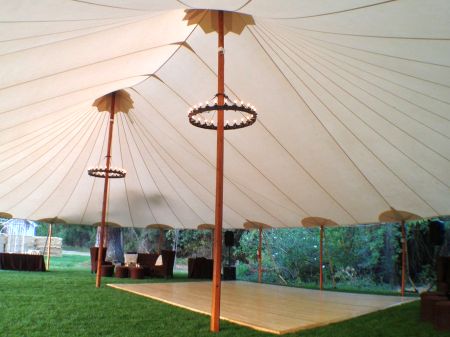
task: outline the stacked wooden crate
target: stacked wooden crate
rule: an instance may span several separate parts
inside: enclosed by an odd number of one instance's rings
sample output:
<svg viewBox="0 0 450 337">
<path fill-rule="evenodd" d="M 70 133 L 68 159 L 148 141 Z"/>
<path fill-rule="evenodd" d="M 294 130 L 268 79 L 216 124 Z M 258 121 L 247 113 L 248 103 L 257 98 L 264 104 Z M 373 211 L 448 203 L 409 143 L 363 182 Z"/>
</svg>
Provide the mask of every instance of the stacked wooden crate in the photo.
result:
<svg viewBox="0 0 450 337">
<path fill-rule="evenodd" d="M 30 252 L 38 252 L 41 254 L 46 255 L 47 253 L 48 238 L 45 236 L 28 236 L 0 235 L 0 252 L 21 252 L 25 253 Z M 50 256 L 62 256 L 62 238 L 58 237 L 52 237 L 50 252 Z"/>
<path fill-rule="evenodd" d="M 34 236 L 9 235 L 8 234 L 5 249 L 6 252 L 15 253 L 19 253 L 23 252 L 25 253 L 29 250 L 33 250 L 35 243 Z"/>
<path fill-rule="evenodd" d="M 52 237 L 50 251 L 50 255 L 53 256 L 62 256 L 62 238 L 58 237 Z M 42 254 L 46 255 L 47 253 L 47 246 L 48 244 L 47 237 L 43 236 L 38 236 L 33 238 L 35 238 L 35 243 L 34 247 L 35 250 L 39 250 Z"/>
</svg>

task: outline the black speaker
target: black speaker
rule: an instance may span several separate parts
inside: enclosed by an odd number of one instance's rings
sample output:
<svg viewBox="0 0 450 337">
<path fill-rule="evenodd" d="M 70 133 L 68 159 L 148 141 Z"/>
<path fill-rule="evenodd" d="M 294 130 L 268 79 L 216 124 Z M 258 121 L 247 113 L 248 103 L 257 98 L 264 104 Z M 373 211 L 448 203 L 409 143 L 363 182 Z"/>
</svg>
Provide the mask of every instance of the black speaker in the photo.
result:
<svg viewBox="0 0 450 337">
<path fill-rule="evenodd" d="M 226 247 L 230 247 L 234 246 L 234 233 L 231 231 L 226 231 L 225 234 L 225 245 Z"/>
<path fill-rule="evenodd" d="M 444 243 L 445 235 L 445 231 L 444 222 L 443 222 L 439 220 L 431 220 L 433 221 L 429 221 L 429 235 L 430 241 L 432 245 L 440 246 Z"/>
</svg>

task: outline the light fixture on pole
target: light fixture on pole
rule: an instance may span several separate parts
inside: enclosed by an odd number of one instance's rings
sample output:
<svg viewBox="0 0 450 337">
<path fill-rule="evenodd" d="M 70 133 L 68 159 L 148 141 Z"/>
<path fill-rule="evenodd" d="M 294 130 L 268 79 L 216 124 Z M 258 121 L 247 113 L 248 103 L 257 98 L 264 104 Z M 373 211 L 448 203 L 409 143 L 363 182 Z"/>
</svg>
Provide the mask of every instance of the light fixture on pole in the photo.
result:
<svg viewBox="0 0 450 337">
<path fill-rule="evenodd" d="M 230 112 L 234 112 L 234 119 L 226 120 L 224 124 L 224 130 L 230 130 L 248 127 L 255 123 L 257 116 L 255 107 L 249 103 L 239 102 L 236 100 L 232 102 L 227 95 L 223 94 L 224 98 L 224 104 L 219 106 L 217 97 L 222 94 L 216 94 L 212 102 L 208 101 L 195 105 L 189 109 L 188 119 L 191 124 L 197 127 L 206 129 L 217 130 L 217 122 L 216 113 L 220 110 Z"/>
<path fill-rule="evenodd" d="M 217 85 L 217 93 L 214 98 L 213 102 L 207 102 L 194 105 L 189 111 L 189 122 L 194 126 L 206 129 L 217 130 L 216 186 L 214 248 L 213 257 L 214 263 L 213 267 L 212 300 L 211 319 L 210 330 L 214 332 L 219 332 L 220 323 L 221 273 L 222 242 L 223 198 L 224 142 L 224 131 L 229 130 L 243 128 L 252 125 L 256 120 L 257 115 L 254 106 L 238 101 L 231 102 L 229 98 L 225 93 L 224 68 L 224 37 L 225 33 L 224 16 L 224 11 L 210 11 L 202 13 L 202 19 L 208 14 L 212 16 L 217 24 L 218 42 L 218 47 L 217 52 L 218 58 Z M 191 11 L 192 15 L 188 12 L 188 16 L 195 19 L 198 13 Z M 241 26 L 242 30 L 246 25 L 245 21 L 241 20 Z M 229 19 L 231 19 L 232 13 L 227 13 Z M 229 119 L 225 121 L 225 111 Z"/>
</svg>

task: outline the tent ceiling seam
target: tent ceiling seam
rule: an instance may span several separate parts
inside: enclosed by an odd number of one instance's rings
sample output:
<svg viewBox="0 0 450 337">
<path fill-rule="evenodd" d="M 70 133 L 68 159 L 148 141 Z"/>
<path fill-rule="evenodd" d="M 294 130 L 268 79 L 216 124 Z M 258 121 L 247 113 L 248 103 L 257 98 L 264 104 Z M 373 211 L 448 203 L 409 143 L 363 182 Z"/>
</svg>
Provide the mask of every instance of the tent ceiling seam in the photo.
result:
<svg viewBox="0 0 450 337">
<path fill-rule="evenodd" d="M 62 212 L 67 205 L 74 194 L 77 186 L 79 186 L 80 183 L 82 178 L 86 173 L 86 171 L 82 170 L 81 170 L 77 180 L 74 186 L 76 186 L 75 187 L 67 197 L 66 201 L 61 207 L 58 213 L 58 216 Z M 104 121 L 104 117 L 102 114 L 98 114 L 96 128 L 93 129 L 90 137 L 91 139 L 100 133 L 102 124 L 102 118 Z M 86 162 L 84 163 L 84 167 L 88 167 L 88 162 L 94 150 L 95 146 L 97 142 L 93 141 L 89 152 L 89 156 L 86 157 Z M 84 145 L 83 150 L 88 147 L 87 146 L 88 142 L 86 142 L 85 147 Z M 85 210 L 83 214 L 85 213 L 89 200 L 89 198 L 85 209 Z M 82 152 L 81 150 L 78 159 L 81 155 L 83 151 Z M 106 133 L 105 131 L 104 137 L 106 137 Z M 98 131 L 96 132 L 94 134 L 94 131 Z M 92 192 L 92 187 L 91 189 L 91 194 Z M 102 146 L 102 150 L 103 152 L 103 148 Z M 92 186 L 94 185 L 92 182 Z M 81 219 L 80 222 L 78 223 L 81 223 Z"/>
<path fill-rule="evenodd" d="M 124 129 L 123 125 L 122 114 L 117 112 L 114 118 L 116 122 L 114 126 L 116 130 L 117 135 L 116 136 L 118 140 L 118 148 L 120 155 L 120 159 L 121 163 L 120 166 L 123 167 L 123 154 L 122 147 L 123 143 L 121 140 L 120 124 L 122 125 L 122 129 Z M 128 188 L 127 185 L 127 179 L 125 178 L 118 182 L 123 182 L 125 189 L 125 195 L 128 207 L 128 211 L 131 221 L 132 226 L 134 226 L 135 222 L 133 218 L 133 214 L 132 214 Z M 131 155 L 131 153 L 126 137 L 126 133 L 124 136 L 124 140 L 128 149 L 130 154 L 131 162 L 132 169 L 136 172 L 136 167 L 134 163 L 134 159 Z M 113 193 L 108 193 L 108 208 L 110 204 L 110 199 Z M 158 221 L 155 216 L 150 208 L 150 211 L 155 221 Z M 139 184 L 141 188 L 141 191 L 143 191 L 142 185 L 138 177 Z M 127 166 L 126 170 L 129 172 L 130 170 Z M 107 213 L 109 217 L 109 210 Z M 113 157 L 110 161 L 112 162 Z"/>
<path fill-rule="evenodd" d="M 385 198 L 375 187 L 368 179 L 350 157 L 331 133 L 325 126 L 318 116 L 314 112 L 313 110 L 305 100 L 300 94 L 292 83 L 287 77 L 275 61 L 255 35 L 253 31 L 249 28 L 248 28 L 251 33 L 264 52 L 274 65 L 280 72 L 283 76 L 286 81 L 291 87 L 301 101 L 307 106 L 309 110 L 315 118 L 322 126 L 324 131 L 330 136 L 333 141 L 342 152 L 349 160 L 355 168 L 364 178 L 372 187 L 374 190 L 386 204 L 387 208 L 391 206 Z"/>
<path fill-rule="evenodd" d="M 89 196 L 87 199 L 84 210 L 80 218 L 80 223 L 81 223 L 85 222 L 83 220 L 85 216 L 90 203 L 93 195 L 93 191 L 95 186 L 98 179 L 93 179 L 90 188 Z M 108 127 L 104 127 L 104 132 L 102 140 L 102 146 L 99 152 L 98 163 L 97 161 L 97 166 L 99 166 L 100 162 L 103 157 L 104 150 L 106 146 L 107 138 Z M 109 116 L 106 114 L 100 114 L 100 116 L 103 116 L 103 120 L 102 124 L 106 124 L 106 126 L 109 122 Z M 94 150 L 95 145 L 95 143 L 93 148 Z"/>
<path fill-rule="evenodd" d="M 127 80 L 135 78 L 140 78 L 144 76 L 140 75 L 138 76 L 134 76 L 121 78 L 106 82 L 99 83 L 93 86 L 88 87 L 84 87 L 79 89 L 63 93 L 63 94 L 58 95 L 39 100 L 29 104 L 24 105 L 0 112 L 0 116 L 1 115 L 21 109 L 31 107 L 31 106 L 50 101 L 59 98 L 91 89 L 99 88 L 99 87 L 116 83 L 120 81 Z M 136 85 L 147 79 L 147 77 L 146 77 L 139 82 Z M 0 91 L 2 90 L 1 88 Z"/>
<path fill-rule="evenodd" d="M 62 138 L 65 131 L 70 130 L 70 126 L 65 124 L 63 128 L 59 129 L 59 132 L 51 135 L 48 135 L 40 139 L 44 141 L 41 144 L 37 143 L 33 143 L 38 147 L 34 151 L 30 153 L 27 157 L 19 159 L 7 166 L 1 169 L 3 172 L 8 169 L 21 162 L 24 160 L 30 160 L 29 155 L 38 152 L 47 147 L 53 141 L 58 137 Z M 6 180 L 10 179 L 17 175 L 21 173 L 17 171 L 12 175 L 7 177 L 1 180 L 0 181 L 1 184 Z M 84 115 L 79 116 L 75 116 L 77 121 L 82 121 Z M 17 153 L 12 153 L 10 157 L 5 157 L 5 160 L 9 159 Z M 0 195 L 0 198 L 4 197 L 4 195 Z M 47 141 L 45 140 L 50 139 Z M 84 114 L 87 115 L 87 113 Z M 2 159 L 3 161 L 3 156 Z"/>
<path fill-rule="evenodd" d="M 30 191 L 28 194 L 24 195 L 22 199 L 21 199 L 12 206 L 9 208 L 12 209 L 25 200 L 34 192 L 35 192 L 37 188 L 41 187 L 53 173 L 57 170 L 58 166 L 57 165 L 53 165 L 53 170 L 49 170 L 47 177 L 42 180 L 37 186 L 34 190 Z M 57 155 L 63 151 L 64 151 L 68 152 L 66 154 L 61 161 L 62 162 L 63 161 L 70 155 L 71 151 L 65 151 L 68 150 L 64 147 L 62 147 L 54 156 L 39 168 L 39 170 L 37 170 L 30 176 L 32 177 L 37 174 L 44 169 L 45 166 L 52 160 L 57 157 Z M 79 133 L 77 132 L 73 132 L 73 134 L 71 138 L 66 144 L 72 142 L 77 135 L 78 137 Z M 13 191 L 27 183 L 27 181 L 23 181 L 22 183 L 18 185 L 13 189 L 9 192 Z M 89 120 L 87 120 L 85 124 L 90 125 Z M 28 212 L 28 217 L 31 213 L 35 212 Z M 2 195 L 0 198 L 2 198 L 6 195 Z M 75 147 L 76 143 L 72 148 Z"/>
<path fill-rule="evenodd" d="M 87 140 L 84 145 L 80 150 L 78 154 L 74 159 L 70 168 L 61 180 L 63 183 L 73 169 L 75 164 L 83 153 L 86 148 L 88 144 Z M 92 129 L 90 134 L 88 138 L 88 140 L 93 138 L 94 132 L 95 131 L 99 129 L 101 117 L 100 119 L 100 116 L 96 118 L 95 126 Z M 29 215 L 32 219 L 34 214 L 51 198 L 53 193 L 51 193 L 49 193 L 48 197 L 41 202 L 36 208 L 34 212 Z M 73 188 L 72 193 L 69 194 L 69 197 L 64 204 L 64 206 L 60 208 L 60 210 L 54 214 L 54 216 L 58 216 L 60 215 L 62 210 L 72 194 L 74 190 Z M 58 188 L 62 184 L 58 184 L 53 190 L 53 192 Z M 85 171 L 81 171 L 82 173 Z M 81 174 L 80 177 L 81 179 Z"/>
<path fill-rule="evenodd" d="M 173 160 L 179 167 L 183 167 L 172 157 L 168 153 L 158 141 L 152 135 L 149 131 L 144 125 L 144 123 L 140 123 L 143 125 L 136 125 L 140 129 L 135 129 L 144 136 L 162 160 L 177 178 L 181 181 L 183 180 L 175 171 L 171 165 L 164 159 L 160 152 L 155 145 L 155 142 L 161 148 L 163 152 Z M 204 206 L 210 210 L 213 215 L 215 210 L 209 206 L 203 199 L 198 196 L 198 194 L 191 190 L 190 191 Z M 213 197 L 214 195 L 207 189 L 203 185 L 199 185 L 207 192 Z M 198 213 L 193 210 L 201 220 L 203 223 L 207 223 Z M 183 171 L 188 174 L 191 179 L 193 179 L 191 175 L 185 170 Z M 139 135 L 139 138 L 142 139 L 142 135 Z M 148 154 L 150 152 L 147 150 Z M 182 200 L 186 203 L 184 199 Z M 195 180 L 197 183 L 199 182 Z M 136 118 L 140 119 L 139 117 Z"/>
<path fill-rule="evenodd" d="M 321 42 L 328 45 L 334 45 L 338 47 L 350 50 L 354 50 L 359 52 L 363 52 L 371 55 L 382 56 L 388 58 L 416 63 L 435 66 L 447 68 L 450 68 L 450 66 L 448 65 L 430 62 L 423 61 L 415 59 L 387 54 L 382 53 L 361 48 L 352 47 L 347 45 L 314 37 L 302 34 L 298 34 L 298 38 L 306 38 Z M 450 39 L 441 39 L 438 41 L 449 41 Z M 422 39 L 429 41 L 433 39 Z M 264 27 L 260 23 L 259 27 Z M 271 29 L 275 29 L 272 26 Z M 288 38 L 283 38 L 286 40 Z"/>
<path fill-rule="evenodd" d="M 354 99 L 398 130 L 440 157 L 450 163 L 450 159 L 446 157 L 428 145 L 424 143 L 406 131 L 390 121 L 380 113 L 365 103 L 347 90 L 342 87 L 325 74 L 303 58 L 300 54 L 294 52 L 294 54 L 329 81 L 344 92 L 350 97 Z M 331 90 L 329 90 L 317 80 L 302 66 L 284 51 L 282 52 L 307 74 L 314 81 L 350 112 L 370 129 L 412 161 L 435 178 L 448 187 L 446 183 L 442 181 L 429 172 L 417 162 L 398 147 L 389 141 L 388 138 L 383 135 L 363 119 L 333 94 Z M 290 67 L 289 69 L 294 73 L 295 73 Z M 276 54 L 281 58 L 280 54 Z M 287 48 L 293 51 L 288 46 Z M 377 99 L 376 97 L 368 94 Z M 351 82 L 350 85 L 354 85 Z M 388 104 L 380 100 L 383 103 Z M 449 138 L 446 135 L 445 138 Z M 269 37 L 269 39 L 274 40 Z"/>
<path fill-rule="evenodd" d="M 429 113 L 437 117 L 446 121 L 450 121 L 450 119 L 446 119 L 445 117 L 440 115 L 404 98 L 389 91 L 380 86 L 369 81 L 362 77 L 355 74 L 324 57 L 320 54 L 316 52 L 310 51 L 313 49 L 305 47 L 306 45 L 299 43 L 297 43 L 294 48 L 299 52 L 300 52 L 315 60 L 315 62 L 328 69 L 334 73 L 344 79 L 344 76 L 340 75 L 337 71 L 333 70 L 329 67 L 324 65 L 317 60 L 320 59 L 328 63 L 332 64 L 335 68 L 339 69 L 343 72 L 360 80 L 380 90 L 401 100 L 417 107 L 424 111 Z M 390 106 L 415 121 L 416 121 L 447 138 L 450 138 L 446 135 L 436 130 L 425 124 L 419 120 L 412 117 L 393 105 L 388 105 Z M 360 89 L 369 94 L 367 90 L 360 88 Z M 304 49 L 300 49 L 299 46 L 304 47 Z M 308 52 L 304 52 L 307 48 Z M 388 104 L 387 103 L 383 101 L 384 104 Z M 314 57 L 310 55 L 314 55 Z"/>
<path fill-rule="evenodd" d="M 309 87 L 286 63 L 283 59 L 279 56 L 282 61 L 289 69 L 303 84 L 321 103 L 341 124 L 344 128 L 358 140 L 360 144 L 364 146 L 373 156 L 381 164 L 397 178 L 401 182 L 414 194 L 428 206 L 436 213 L 438 213 L 430 204 L 417 193 L 405 182 L 391 169 L 376 155 L 372 151 L 367 145 L 363 142 L 335 115 L 332 111 Z M 384 201 L 388 207 L 392 207 L 392 206 L 383 195 L 363 172 L 350 157 L 337 140 L 332 134 L 325 126 L 317 115 L 313 111 L 311 108 L 309 108 L 312 114 L 313 114 L 325 130 L 332 138 L 337 146 L 342 150 L 345 155 L 356 169 L 357 169 L 364 178 Z M 275 62 L 270 55 L 266 52 L 273 62 Z M 272 51 L 277 55 L 279 54 L 275 51 Z M 291 82 L 285 77 L 290 84 Z M 306 105 L 309 106 L 302 98 Z M 281 73 L 284 74 L 279 67 Z M 297 92 L 297 88 L 293 90 Z M 295 87 L 292 85 L 293 89 Z"/>
<path fill-rule="evenodd" d="M 108 27 L 105 29 L 101 29 L 97 31 L 89 33 L 85 35 L 78 35 L 71 38 L 77 38 L 86 36 L 97 33 L 106 31 L 108 29 L 114 28 L 118 28 L 126 25 L 136 23 L 144 19 L 140 19 L 124 23 L 123 22 L 103 24 L 73 29 L 65 31 L 54 32 L 42 34 L 37 35 L 25 36 L 18 38 L 6 40 L 0 40 L 0 43 L 13 42 L 25 40 L 45 37 L 76 32 L 81 31 L 93 29 L 98 29 L 104 27 Z M 62 39 L 60 40 L 54 41 L 47 43 L 37 45 L 32 48 L 35 48 L 49 45 L 63 41 L 67 41 L 69 39 Z M 31 48 L 26 48 L 24 49 L 20 49 L 13 52 L 18 52 L 25 51 Z M 7 53 L 5 54 L 0 54 L 0 56 L 7 55 L 11 53 Z"/>
<path fill-rule="evenodd" d="M 311 50 L 316 50 L 317 48 L 309 42 L 304 41 L 308 46 L 308 51 L 315 55 L 319 58 L 324 60 L 334 65 L 343 71 L 348 73 L 385 92 L 392 95 L 429 113 L 450 122 L 450 119 L 435 112 L 427 108 L 409 100 L 390 91 L 385 89 L 378 85 L 362 77 L 357 75 L 329 60 L 328 58 L 332 58 L 333 60 L 337 60 L 333 56 L 323 52 L 318 51 L 316 52 L 311 52 Z M 431 99 L 436 100 L 435 98 L 423 93 L 414 90 L 397 83 L 391 81 L 372 73 L 355 66 L 352 64 L 342 60 L 338 60 L 342 63 L 353 69 L 380 79 L 380 80 L 385 81 L 403 89 L 408 90 Z M 440 102 L 447 105 L 449 104 L 445 102 Z M 325 59 L 324 55 L 329 56 Z M 330 51 L 327 52 L 330 53 Z"/>
<path fill-rule="evenodd" d="M 69 73 L 78 70 L 101 64 L 126 57 L 145 52 L 157 49 L 167 47 L 173 44 L 164 44 L 160 45 L 142 49 L 128 53 L 104 59 L 94 62 L 85 64 L 60 71 L 31 79 L 2 87 L 0 87 L 0 91 L 7 89 L 42 80 Z M 144 74 L 140 75 L 130 76 L 132 77 L 145 76 L 149 76 Z M 6 55 L 10 55 L 14 53 L 9 54 L 3 54 Z"/>
<path fill-rule="evenodd" d="M 330 48 L 325 47 L 313 42 L 309 41 L 308 37 L 303 37 L 305 41 L 313 45 L 326 50 L 330 52 L 356 61 L 365 64 L 390 72 L 396 73 L 403 76 L 413 78 L 413 79 L 429 83 L 438 86 L 445 88 L 450 88 L 450 86 L 432 81 L 424 79 L 411 75 L 385 67 L 359 59 L 358 58 L 341 53 Z M 395 81 L 389 80 L 379 75 L 375 75 L 369 71 L 365 71 L 368 73 L 373 75 L 386 81 L 397 85 L 409 90 L 431 98 L 442 103 L 448 104 L 449 106 L 450 102 L 418 91 L 397 83 Z M 356 66 L 353 67 L 357 68 Z"/>
<path fill-rule="evenodd" d="M 355 11 L 362 10 L 368 8 L 387 4 L 392 2 L 399 1 L 397 0 L 386 0 L 378 2 L 367 5 L 360 6 L 332 12 L 318 14 L 305 16 L 293 17 L 269 17 L 266 19 L 283 20 L 292 20 L 307 19 L 320 17 L 339 14 Z"/>
<path fill-rule="evenodd" d="M 144 148 L 150 157 L 160 173 L 164 178 L 171 188 L 176 194 L 178 197 L 202 222 L 206 222 L 185 200 L 179 193 L 170 181 L 158 163 L 158 162 L 154 157 L 150 151 L 148 151 L 142 138 L 138 133 L 138 131 L 136 128 L 132 128 L 137 131 L 136 133 L 144 147 Z M 157 182 L 153 178 L 153 176 L 146 162 L 147 161 L 143 161 L 145 166 L 146 166 L 147 170 L 154 181 L 155 185 L 169 208 L 179 222 L 182 227 L 185 228 L 185 226 L 172 207 L 160 189 Z M 134 142 L 136 139 L 134 136 L 135 132 L 130 132 Z M 131 131 L 131 127 L 127 121 L 128 129 Z M 140 153 L 140 150 L 136 142 L 135 143 Z M 177 176 L 181 182 L 182 180 Z M 176 174 L 172 171 L 175 175 Z"/>
<path fill-rule="evenodd" d="M 72 123 L 73 119 L 80 118 L 88 113 L 86 112 L 80 116 L 73 116 L 68 117 L 67 115 L 72 113 L 67 112 L 50 123 L 44 124 L 38 128 L 30 131 L 26 133 L 21 134 L 20 139 L 15 138 L 9 141 L 2 143 L 0 147 L 7 147 L 7 150 L 3 151 L 0 151 L 0 154 L 3 154 L 11 149 L 14 149 L 31 141 L 35 139 L 43 139 L 41 137 L 49 137 L 48 131 L 59 130 L 63 129 L 65 124 Z M 7 129 L 1 131 L 3 132 L 9 129 L 16 129 L 18 125 L 7 128 Z M 28 120 L 20 124 L 28 123 L 31 121 Z M 11 143 L 16 143 L 18 139 L 20 141 L 13 146 Z M 1 160 L 4 160 L 3 156 Z M 35 142 L 32 143 L 35 144 Z"/>
<path fill-rule="evenodd" d="M 362 37 L 366 38 L 387 39 L 411 40 L 439 41 L 446 41 L 450 40 L 450 38 L 445 37 L 445 38 L 437 38 L 429 37 L 431 38 L 417 37 L 391 36 L 381 35 L 369 35 L 365 34 L 345 33 L 341 33 L 329 31 L 323 31 L 294 26 L 279 22 L 279 25 L 295 31 L 304 31 L 309 32 L 326 34 L 342 36 Z M 265 23 L 270 24 L 265 18 L 257 21 L 265 21 Z"/>
<path fill-rule="evenodd" d="M 126 10 L 142 12 L 146 12 L 149 10 L 124 7 L 114 6 L 102 4 L 97 3 L 84 0 L 70 0 L 70 1 L 78 3 L 85 5 L 92 6 L 106 7 L 107 8 L 122 10 Z"/>
</svg>

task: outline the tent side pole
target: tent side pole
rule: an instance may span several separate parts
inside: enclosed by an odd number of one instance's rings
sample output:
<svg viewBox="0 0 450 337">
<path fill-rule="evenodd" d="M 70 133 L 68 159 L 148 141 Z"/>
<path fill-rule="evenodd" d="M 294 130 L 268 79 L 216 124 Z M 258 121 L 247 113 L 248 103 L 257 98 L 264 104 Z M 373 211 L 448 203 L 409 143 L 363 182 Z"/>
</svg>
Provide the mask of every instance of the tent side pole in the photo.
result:
<svg viewBox="0 0 450 337">
<path fill-rule="evenodd" d="M 224 110 L 218 110 L 217 125 L 217 150 L 216 173 L 216 189 L 215 212 L 215 230 L 213 276 L 212 291 L 212 304 L 210 328 L 211 332 L 218 332 L 220 328 L 220 310 L 221 288 L 221 274 L 222 244 L 222 228 L 223 206 L 223 178 L 224 156 Z M 217 99 L 219 107 L 224 105 L 224 42 L 223 11 L 218 11 L 218 88 Z"/>
<path fill-rule="evenodd" d="M 323 263 L 323 245 L 324 231 L 324 227 L 322 224 L 320 227 L 320 267 L 319 272 L 320 282 L 320 290 L 323 290 L 323 267 L 322 269 Z"/>
<path fill-rule="evenodd" d="M 401 290 L 401 296 L 404 296 L 405 288 L 405 284 L 406 264 L 406 237 L 405 222 L 403 219 L 401 222 L 402 243 L 402 271 Z"/>
<path fill-rule="evenodd" d="M 47 272 L 50 268 L 50 258 L 51 250 L 52 232 L 52 223 L 50 223 L 49 226 L 48 235 L 49 237 L 47 251 L 47 264 L 46 262 Z"/>
<path fill-rule="evenodd" d="M 104 183 L 104 188 L 102 209 L 102 213 L 100 233 L 100 238 L 98 254 L 97 267 L 96 282 L 96 286 L 98 289 L 101 285 L 101 268 L 103 257 L 103 248 L 105 236 L 105 228 L 107 205 L 108 196 L 109 178 L 109 172 L 111 161 L 111 155 L 112 139 L 114 122 L 115 98 L 115 91 L 111 95 L 111 108 L 109 121 L 108 144 L 106 160 L 106 171 Z"/>
<path fill-rule="evenodd" d="M 262 281 L 262 227 L 260 227 L 259 230 L 259 235 L 258 250 L 257 254 L 258 262 L 258 282 L 261 283 Z"/>
</svg>

